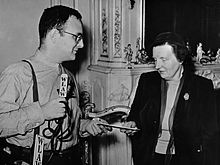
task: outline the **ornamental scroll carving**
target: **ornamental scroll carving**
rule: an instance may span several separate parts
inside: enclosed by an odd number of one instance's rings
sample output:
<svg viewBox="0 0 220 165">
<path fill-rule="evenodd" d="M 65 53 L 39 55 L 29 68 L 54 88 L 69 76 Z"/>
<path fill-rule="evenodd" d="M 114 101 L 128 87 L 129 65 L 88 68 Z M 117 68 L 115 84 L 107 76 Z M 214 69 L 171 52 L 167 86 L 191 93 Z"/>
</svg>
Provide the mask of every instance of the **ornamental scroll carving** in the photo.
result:
<svg viewBox="0 0 220 165">
<path fill-rule="evenodd" d="M 124 84 L 120 84 L 120 86 L 110 94 L 108 98 L 110 102 L 111 101 L 117 102 L 119 103 L 129 101 L 129 95 L 130 97 L 129 90 Z"/>
<path fill-rule="evenodd" d="M 102 30 L 102 51 L 101 56 L 106 57 L 108 56 L 108 22 L 107 24 L 108 20 L 107 22 L 106 10 L 104 9 L 102 9 L 102 14 L 101 18 L 102 22 L 101 26 Z"/>
<path fill-rule="evenodd" d="M 212 70 L 206 69 L 208 70 L 198 70 L 197 69 L 196 74 L 212 80 L 214 88 L 216 89 L 220 88 L 220 74 L 216 73 L 215 74 Z"/>
<path fill-rule="evenodd" d="M 117 58 L 118 57 L 120 58 L 122 56 L 121 51 L 121 16 L 119 7 L 116 7 L 115 14 L 115 25 L 114 23 L 115 27 L 114 40 L 115 51 L 114 56 L 115 57 Z"/>
</svg>

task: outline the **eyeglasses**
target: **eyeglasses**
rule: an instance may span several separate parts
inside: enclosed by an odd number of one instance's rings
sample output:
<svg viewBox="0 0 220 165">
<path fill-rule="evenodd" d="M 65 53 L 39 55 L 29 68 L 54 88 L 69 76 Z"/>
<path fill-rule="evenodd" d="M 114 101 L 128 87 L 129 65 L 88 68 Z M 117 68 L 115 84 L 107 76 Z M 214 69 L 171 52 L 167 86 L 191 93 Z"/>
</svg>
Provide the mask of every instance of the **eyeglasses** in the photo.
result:
<svg viewBox="0 0 220 165">
<path fill-rule="evenodd" d="M 62 32 L 73 36 L 73 39 L 78 43 L 83 39 L 83 35 L 81 34 L 77 35 L 66 31 L 62 31 Z"/>
</svg>

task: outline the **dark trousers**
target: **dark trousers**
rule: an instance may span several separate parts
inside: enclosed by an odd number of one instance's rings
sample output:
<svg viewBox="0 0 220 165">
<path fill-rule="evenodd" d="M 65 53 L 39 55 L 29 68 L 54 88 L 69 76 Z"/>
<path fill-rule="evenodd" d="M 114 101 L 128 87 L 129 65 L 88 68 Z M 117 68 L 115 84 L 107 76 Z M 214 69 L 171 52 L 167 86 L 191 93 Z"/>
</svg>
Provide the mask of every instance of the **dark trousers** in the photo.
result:
<svg viewBox="0 0 220 165">
<path fill-rule="evenodd" d="M 150 165 L 166 165 L 165 161 L 166 155 L 164 154 L 154 153 L 154 155 Z M 177 165 L 177 160 L 175 155 L 172 155 L 171 160 L 169 165 Z"/>
<path fill-rule="evenodd" d="M 69 165 L 82 165 L 80 144 L 76 146 L 72 147 L 59 153 L 54 152 L 50 151 L 44 151 L 43 158 L 43 165 L 58 165 L 62 164 Z M 34 157 L 32 156 L 31 155 L 31 150 L 25 148 L 12 145 L 7 145 L 8 149 L 9 152 L 4 152 L 7 151 L 7 150 L 3 151 L 0 152 L 0 165 L 18 165 L 22 163 L 22 161 L 26 162 L 26 163 L 30 164 L 31 161 L 30 160 Z"/>
<path fill-rule="evenodd" d="M 52 158 L 46 159 L 43 161 L 43 165 L 59 165 L 63 164 L 68 165 L 82 165 L 81 156 L 81 154 L 79 150 L 77 153 L 77 150 L 71 150 L 70 152 L 62 155 L 56 154 L 54 154 L 50 157 Z"/>
</svg>

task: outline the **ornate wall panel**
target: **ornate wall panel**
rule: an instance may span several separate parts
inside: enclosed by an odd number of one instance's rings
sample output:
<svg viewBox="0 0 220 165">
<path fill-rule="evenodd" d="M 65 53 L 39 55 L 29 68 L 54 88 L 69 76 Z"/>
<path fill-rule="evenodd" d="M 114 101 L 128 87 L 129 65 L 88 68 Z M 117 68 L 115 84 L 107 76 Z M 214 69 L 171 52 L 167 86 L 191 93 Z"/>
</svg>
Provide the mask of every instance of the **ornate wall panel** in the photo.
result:
<svg viewBox="0 0 220 165">
<path fill-rule="evenodd" d="M 93 10 L 99 10 L 99 21 L 100 19 L 99 29 L 94 31 L 99 34 L 99 53 L 94 55 L 97 56 L 97 62 L 93 62 L 101 66 L 118 67 L 123 67 L 126 65 L 127 61 L 125 57 L 126 53 L 124 52 L 124 48 L 128 45 L 130 45 L 131 49 L 135 52 L 143 46 L 142 41 L 143 40 L 139 38 L 142 36 L 142 27 L 139 25 L 142 20 L 142 0 L 131 1 L 129 0 L 98 0 L 98 8 Z M 138 47 L 136 46 L 137 40 L 140 42 Z M 134 61 L 136 57 L 132 57 L 132 61 Z"/>
<path fill-rule="evenodd" d="M 128 58 L 130 63 L 134 63 L 136 54 L 143 46 L 142 29 L 142 25 L 141 21 L 143 20 L 142 14 L 142 0 L 137 0 L 133 1 L 127 0 L 93 0 L 91 4 L 91 15 L 94 16 L 91 23 L 93 40 L 93 48 L 91 56 L 93 57 L 92 63 L 89 67 L 90 73 L 89 77 L 91 83 L 92 93 L 92 100 L 96 105 L 94 112 L 99 112 L 105 109 L 105 108 L 117 105 L 124 105 L 129 106 L 133 99 L 138 79 L 141 73 L 153 70 L 152 66 L 146 65 L 137 65 L 139 66 L 127 68 Z M 113 132 L 92 139 L 92 148 L 91 161 L 92 165 L 132 165 L 131 146 L 129 138 L 125 134 L 120 133 L 118 129 L 113 129 Z M 119 125 L 122 123 L 115 123 Z"/>
<path fill-rule="evenodd" d="M 92 97 L 93 101 L 96 105 L 95 112 L 99 112 L 105 109 L 105 108 L 117 105 L 123 105 L 130 106 L 133 99 L 139 77 L 141 73 L 155 70 L 151 67 L 143 67 L 130 69 L 122 68 L 114 68 L 99 66 L 89 66 L 90 73 L 90 77 L 92 89 Z M 113 129 L 113 132 L 107 134 L 102 136 L 94 137 L 92 143 L 93 146 L 92 151 L 92 165 L 132 165 L 131 148 L 130 140 L 124 133 L 120 133 L 118 129 Z M 116 122 L 115 125 L 120 125 L 120 122 Z"/>
<path fill-rule="evenodd" d="M 51 6 L 58 5 L 63 5 L 73 7 L 75 7 L 75 0 L 50 0 L 50 4 Z"/>
</svg>

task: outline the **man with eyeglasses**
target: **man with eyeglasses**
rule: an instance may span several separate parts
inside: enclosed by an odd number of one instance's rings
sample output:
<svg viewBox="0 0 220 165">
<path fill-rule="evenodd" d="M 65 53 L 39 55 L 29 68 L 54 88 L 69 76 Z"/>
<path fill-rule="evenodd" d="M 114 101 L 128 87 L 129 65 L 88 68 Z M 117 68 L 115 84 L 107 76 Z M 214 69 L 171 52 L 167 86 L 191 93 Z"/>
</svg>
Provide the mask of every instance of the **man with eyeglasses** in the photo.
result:
<svg viewBox="0 0 220 165">
<path fill-rule="evenodd" d="M 68 61 L 75 60 L 77 51 L 84 46 L 82 37 L 83 29 L 81 19 L 81 15 L 77 10 L 64 6 L 60 5 L 45 9 L 40 19 L 39 26 L 39 34 L 40 42 L 38 48 L 33 56 L 23 61 L 8 66 L 2 73 L 0 77 L 0 136 L 7 140 L 1 147 L 0 164 L 19 164 L 31 163 L 34 153 L 38 154 L 34 163 L 38 162 L 42 162 L 41 147 L 43 148 L 43 165 L 54 165 L 58 164 L 73 165 L 81 165 L 79 141 L 80 137 L 85 137 L 90 135 L 95 136 L 106 132 L 109 130 L 98 123 L 106 121 L 94 120 L 86 120 L 81 118 L 82 113 L 79 107 L 79 97 L 77 85 L 74 77 L 61 63 Z M 62 87 L 66 87 L 66 97 L 59 97 L 62 91 Z M 35 143 L 39 146 L 32 150 Z"/>
</svg>

